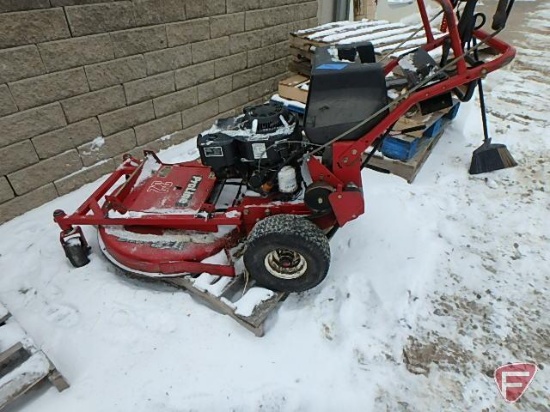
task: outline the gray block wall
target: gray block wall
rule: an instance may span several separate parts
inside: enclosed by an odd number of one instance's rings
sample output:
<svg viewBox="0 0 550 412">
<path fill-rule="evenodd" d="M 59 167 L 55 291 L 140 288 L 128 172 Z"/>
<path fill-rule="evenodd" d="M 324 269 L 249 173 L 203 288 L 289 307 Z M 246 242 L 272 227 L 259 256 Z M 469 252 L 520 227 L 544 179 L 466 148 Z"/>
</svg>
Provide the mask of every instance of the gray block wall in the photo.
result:
<svg viewBox="0 0 550 412">
<path fill-rule="evenodd" d="M 289 0 L 0 0 L 0 224 L 12 218 L 96 179 L 114 169 L 125 153 L 140 154 L 143 149 L 159 150 L 193 137 L 206 128 L 218 117 L 230 116 L 241 110 L 244 105 L 264 101 L 276 88 L 277 82 L 286 76 L 289 56 L 288 32 L 317 25 L 317 1 Z"/>
</svg>

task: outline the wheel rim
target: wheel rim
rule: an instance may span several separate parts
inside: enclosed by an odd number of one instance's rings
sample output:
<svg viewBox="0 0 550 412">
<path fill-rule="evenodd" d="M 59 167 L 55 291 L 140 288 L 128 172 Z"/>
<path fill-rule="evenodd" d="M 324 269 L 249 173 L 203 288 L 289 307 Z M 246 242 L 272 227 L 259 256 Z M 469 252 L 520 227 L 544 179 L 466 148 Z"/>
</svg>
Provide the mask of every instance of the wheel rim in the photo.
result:
<svg viewBox="0 0 550 412">
<path fill-rule="evenodd" d="M 275 249 L 267 254 L 264 261 L 265 266 L 269 273 L 278 278 L 287 280 L 299 278 L 304 275 L 307 270 L 307 261 L 301 254 L 295 251 L 287 249 Z"/>
</svg>

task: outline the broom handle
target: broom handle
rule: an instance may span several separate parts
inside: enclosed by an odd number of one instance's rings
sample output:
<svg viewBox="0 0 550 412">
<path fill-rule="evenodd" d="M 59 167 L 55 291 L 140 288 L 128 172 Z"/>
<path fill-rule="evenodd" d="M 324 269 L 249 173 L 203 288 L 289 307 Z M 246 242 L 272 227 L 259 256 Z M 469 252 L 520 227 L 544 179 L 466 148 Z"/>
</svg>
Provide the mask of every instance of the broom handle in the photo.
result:
<svg viewBox="0 0 550 412">
<path fill-rule="evenodd" d="M 486 108 L 482 83 L 482 79 L 481 77 L 477 79 L 478 88 L 478 92 L 479 96 L 481 113 L 483 130 L 484 136 L 484 142 L 487 143 L 490 141 L 488 128 L 488 124 Z M 477 62 L 479 58 L 477 49 L 474 49 L 474 57 Z M 475 37 L 472 39 L 474 48 L 478 45 Z"/>
<path fill-rule="evenodd" d="M 482 121 L 484 136 L 484 142 L 488 142 L 490 141 L 488 129 L 488 124 L 486 110 L 484 95 L 481 78 L 479 78 L 478 81 L 478 89 L 480 102 L 481 112 Z"/>
</svg>

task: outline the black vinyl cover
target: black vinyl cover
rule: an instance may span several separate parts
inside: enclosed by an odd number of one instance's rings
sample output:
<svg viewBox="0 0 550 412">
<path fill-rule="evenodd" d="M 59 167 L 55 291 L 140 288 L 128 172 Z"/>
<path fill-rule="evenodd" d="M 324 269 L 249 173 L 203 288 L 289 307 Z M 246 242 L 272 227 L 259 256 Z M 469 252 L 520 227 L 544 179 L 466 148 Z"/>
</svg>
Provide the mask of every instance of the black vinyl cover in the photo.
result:
<svg viewBox="0 0 550 412">
<path fill-rule="evenodd" d="M 305 117 L 305 132 L 310 141 L 316 144 L 324 144 L 340 134 L 350 129 L 366 119 L 387 105 L 387 91 L 383 67 L 379 64 L 342 61 L 333 58 L 329 52 L 329 47 L 323 47 L 316 50 L 314 58 Z M 386 110 L 362 127 L 347 136 L 341 140 L 357 140 L 375 126 L 389 112 Z"/>
</svg>

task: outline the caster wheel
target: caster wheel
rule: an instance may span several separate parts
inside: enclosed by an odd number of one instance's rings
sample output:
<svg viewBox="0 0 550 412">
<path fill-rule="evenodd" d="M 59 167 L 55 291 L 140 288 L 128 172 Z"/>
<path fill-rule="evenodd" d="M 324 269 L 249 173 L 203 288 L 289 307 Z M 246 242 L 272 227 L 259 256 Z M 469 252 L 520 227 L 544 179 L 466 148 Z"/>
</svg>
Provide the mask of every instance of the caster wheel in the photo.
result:
<svg viewBox="0 0 550 412">
<path fill-rule="evenodd" d="M 78 268 L 87 265 L 90 261 L 88 257 L 89 252 L 90 248 L 82 245 L 81 240 L 77 238 L 68 239 L 63 246 L 65 254 L 72 266 Z"/>
</svg>

